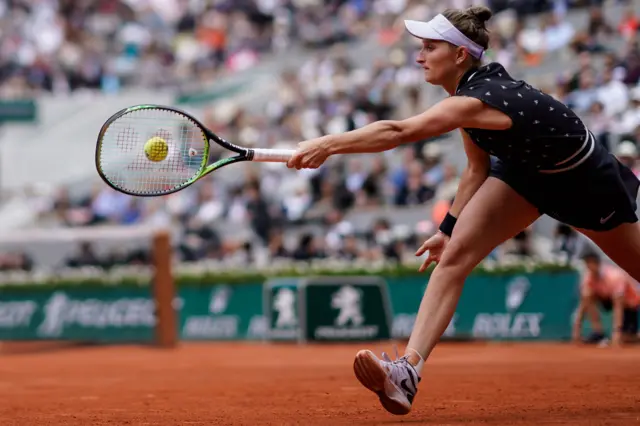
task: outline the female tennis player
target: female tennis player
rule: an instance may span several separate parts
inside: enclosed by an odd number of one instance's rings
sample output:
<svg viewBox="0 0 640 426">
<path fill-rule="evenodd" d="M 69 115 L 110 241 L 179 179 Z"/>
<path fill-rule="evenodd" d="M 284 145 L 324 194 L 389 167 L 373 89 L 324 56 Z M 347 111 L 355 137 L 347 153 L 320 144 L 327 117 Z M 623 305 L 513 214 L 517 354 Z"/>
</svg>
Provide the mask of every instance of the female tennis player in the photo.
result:
<svg viewBox="0 0 640 426">
<path fill-rule="evenodd" d="M 353 131 L 302 142 L 288 164 L 289 168 L 318 168 L 330 155 L 381 152 L 409 143 L 461 129 L 468 163 L 461 177 L 457 194 L 448 214 L 439 227 L 440 231 L 421 246 L 415 255 L 428 254 L 420 272 L 432 262 L 438 263 L 431 276 L 404 357 L 392 361 L 385 353 L 380 360 L 371 351 L 363 350 L 356 355 L 354 366 L 356 376 L 365 387 L 376 393 L 385 409 L 394 414 L 406 414 L 410 411 L 424 364 L 452 318 L 467 276 L 495 247 L 516 235 L 544 213 L 577 229 L 591 239 L 621 267 L 636 279 L 640 279 L 640 229 L 635 212 L 639 182 L 631 171 L 620 163 L 601 146 L 573 111 L 559 101 L 524 82 L 513 79 L 499 63 L 481 64 L 482 54 L 488 48 L 489 35 L 484 23 L 491 17 L 491 11 L 483 7 L 473 7 L 465 10 L 447 10 L 428 22 L 405 21 L 408 32 L 423 42 L 417 61 L 423 67 L 426 81 L 444 88 L 450 96 L 421 114 L 403 121 L 379 121 Z M 491 167 L 490 154 L 499 160 Z"/>
</svg>

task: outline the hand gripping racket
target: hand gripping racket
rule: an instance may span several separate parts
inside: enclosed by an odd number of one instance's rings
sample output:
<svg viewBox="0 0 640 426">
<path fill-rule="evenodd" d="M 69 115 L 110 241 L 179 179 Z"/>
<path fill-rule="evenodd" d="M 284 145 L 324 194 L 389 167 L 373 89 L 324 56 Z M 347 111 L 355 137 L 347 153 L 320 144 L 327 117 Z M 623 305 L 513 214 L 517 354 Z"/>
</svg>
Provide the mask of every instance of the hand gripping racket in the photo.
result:
<svg viewBox="0 0 640 426">
<path fill-rule="evenodd" d="M 139 105 L 123 109 L 108 119 L 101 129 L 98 137 L 95 157 L 97 172 L 107 184 L 117 191 L 134 196 L 160 196 L 170 194 L 185 188 L 217 169 L 240 161 L 271 162 L 287 162 L 296 151 L 283 149 L 251 149 L 235 145 L 221 138 L 205 127 L 191 115 L 176 108 L 157 105 Z M 215 143 L 237 155 L 209 164 L 210 143 Z"/>
</svg>

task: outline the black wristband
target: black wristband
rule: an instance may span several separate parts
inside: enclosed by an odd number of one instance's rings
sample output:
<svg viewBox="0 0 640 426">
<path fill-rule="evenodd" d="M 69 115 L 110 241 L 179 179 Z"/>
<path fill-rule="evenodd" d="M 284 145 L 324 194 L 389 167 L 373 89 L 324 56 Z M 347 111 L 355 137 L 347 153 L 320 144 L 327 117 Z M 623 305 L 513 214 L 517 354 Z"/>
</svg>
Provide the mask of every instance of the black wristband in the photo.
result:
<svg viewBox="0 0 640 426">
<path fill-rule="evenodd" d="M 457 221 L 457 218 L 453 216 L 449 213 L 447 213 L 444 219 L 441 224 L 440 223 L 439 229 L 442 233 L 450 237 L 452 234 L 454 228 Z"/>
</svg>

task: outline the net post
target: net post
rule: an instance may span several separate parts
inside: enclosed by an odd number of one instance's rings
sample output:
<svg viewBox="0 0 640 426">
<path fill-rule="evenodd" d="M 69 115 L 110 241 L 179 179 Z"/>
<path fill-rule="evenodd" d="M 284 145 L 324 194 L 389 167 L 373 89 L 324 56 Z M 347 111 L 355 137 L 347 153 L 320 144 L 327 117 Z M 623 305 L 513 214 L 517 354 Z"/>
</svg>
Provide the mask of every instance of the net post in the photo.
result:
<svg viewBox="0 0 640 426">
<path fill-rule="evenodd" d="M 175 296 L 175 288 L 171 266 L 172 262 L 172 253 L 170 241 L 170 236 L 168 231 L 158 231 L 153 236 L 153 251 L 154 275 L 152 283 L 153 289 L 153 294 L 156 306 L 156 315 L 157 319 L 155 333 L 156 342 L 158 346 L 165 348 L 172 348 L 177 346 L 177 321 L 176 314 L 173 304 Z"/>
</svg>

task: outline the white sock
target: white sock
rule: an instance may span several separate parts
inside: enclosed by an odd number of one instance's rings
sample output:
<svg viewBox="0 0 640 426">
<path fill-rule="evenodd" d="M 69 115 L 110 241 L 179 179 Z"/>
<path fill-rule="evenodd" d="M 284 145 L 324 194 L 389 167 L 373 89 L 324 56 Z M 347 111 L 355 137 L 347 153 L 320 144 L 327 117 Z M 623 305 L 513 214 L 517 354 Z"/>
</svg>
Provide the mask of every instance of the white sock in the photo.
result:
<svg viewBox="0 0 640 426">
<path fill-rule="evenodd" d="M 425 362 L 424 358 L 421 356 L 419 352 L 414 349 L 410 348 L 406 348 L 406 352 L 412 351 L 411 352 L 419 358 L 419 360 L 416 365 L 411 364 L 415 367 L 414 368 L 420 377 L 421 376 L 421 372 Z"/>
</svg>

